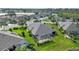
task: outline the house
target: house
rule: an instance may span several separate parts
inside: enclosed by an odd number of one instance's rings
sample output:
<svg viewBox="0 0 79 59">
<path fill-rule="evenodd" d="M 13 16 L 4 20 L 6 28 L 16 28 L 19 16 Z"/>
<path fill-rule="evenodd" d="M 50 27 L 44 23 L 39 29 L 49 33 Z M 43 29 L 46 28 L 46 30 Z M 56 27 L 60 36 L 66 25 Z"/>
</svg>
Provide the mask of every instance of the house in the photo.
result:
<svg viewBox="0 0 79 59">
<path fill-rule="evenodd" d="M 63 31 L 64 29 L 65 34 L 71 33 L 71 34 L 75 35 L 79 35 L 79 24 L 76 22 L 58 22 L 59 25 L 58 26 L 60 29 L 62 26 Z"/>
<path fill-rule="evenodd" d="M 28 26 L 34 23 L 32 22 L 34 21 L 27 21 L 26 24 Z"/>
<path fill-rule="evenodd" d="M 37 39 L 37 43 L 41 44 L 42 43 L 47 42 L 53 40 L 51 38 L 54 36 L 55 32 L 55 31 L 49 28 L 47 28 L 49 27 L 44 24 L 38 23 L 33 23 L 29 25 L 27 29 L 31 31 L 32 36 Z"/>
<path fill-rule="evenodd" d="M 67 32 L 69 32 L 74 35 L 79 35 L 79 24 L 77 23 L 73 23 L 68 27 Z"/>
<path fill-rule="evenodd" d="M 11 33 L 11 32 L 0 31 L 0 51 L 14 51 L 16 47 L 19 47 L 17 45 L 20 44 L 21 41 L 23 41 L 23 38 L 19 36 Z M 25 40 L 24 42 L 26 42 Z M 23 43 L 22 43 L 23 44 Z M 25 44 L 25 43 L 24 43 Z"/>
<path fill-rule="evenodd" d="M 62 26 L 63 30 L 67 30 L 67 28 L 73 23 L 71 22 L 58 22 L 58 28 L 61 28 Z"/>
<path fill-rule="evenodd" d="M 0 28 L 0 30 L 9 30 L 11 28 L 18 27 L 20 25 L 16 24 L 5 24 L 7 25 L 2 25 Z"/>
</svg>

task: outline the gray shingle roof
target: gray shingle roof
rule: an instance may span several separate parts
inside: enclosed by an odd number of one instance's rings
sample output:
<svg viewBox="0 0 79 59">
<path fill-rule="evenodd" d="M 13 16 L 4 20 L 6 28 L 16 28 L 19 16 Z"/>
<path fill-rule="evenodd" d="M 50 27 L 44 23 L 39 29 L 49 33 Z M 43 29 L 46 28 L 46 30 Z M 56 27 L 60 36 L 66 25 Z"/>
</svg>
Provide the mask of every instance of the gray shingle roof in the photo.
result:
<svg viewBox="0 0 79 59">
<path fill-rule="evenodd" d="M 20 37 L 16 35 L 6 32 L 0 31 L 0 51 L 6 48 L 8 48 L 12 46 L 13 45 L 19 44 L 17 43 L 20 42 L 23 38 Z"/>
<path fill-rule="evenodd" d="M 67 28 L 74 22 L 58 22 L 59 26 L 61 27 L 65 30 L 67 30 Z"/>
<path fill-rule="evenodd" d="M 79 32 L 79 24 L 76 23 L 78 22 L 59 22 L 59 26 L 63 28 L 64 30 L 69 31 L 74 31 Z"/>
<path fill-rule="evenodd" d="M 53 32 L 53 30 L 49 28 L 48 27 L 47 25 L 39 23 L 34 23 L 27 28 L 30 30 L 31 30 L 32 34 L 37 35 L 41 35 L 51 33 Z"/>
<path fill-rule="evenodd" d="M 77 24 L 73 23 L 72 25 L 68 27 L 67 31 L 74 31 L 79 33 L 79 24 Z"/>
</svg>

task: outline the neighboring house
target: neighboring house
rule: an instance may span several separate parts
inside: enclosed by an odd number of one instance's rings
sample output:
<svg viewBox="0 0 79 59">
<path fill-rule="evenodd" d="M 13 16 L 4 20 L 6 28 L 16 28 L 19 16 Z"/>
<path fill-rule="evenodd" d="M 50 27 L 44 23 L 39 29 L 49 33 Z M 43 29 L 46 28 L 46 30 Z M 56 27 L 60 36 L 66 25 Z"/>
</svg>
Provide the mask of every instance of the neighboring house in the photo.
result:
<svg viewBox="0 0 79 59">
<path fill-rule="evenodd" d="M 24 15 L 22 16 L 18 16 L 14 19 L 17 20 L 23 20 L 21 19 L 25 20 L 23 19 L 30 20 L 30 16 Z"/>
<path fill-rule="evenodd" d="M 67 32 L 69 32 L 74 35 L 79 35 L 79 24 L 75 23 L 73 23 L 68 27 Z"/>
<path fill-rule="evenodd" d="M 15 35 L 9 32 L 0 31 L 0 51 L 14 51 L 18 44 L 21 44 L 22 46 L 23 42 L 22 44 L 19 42 L 23 41 L 23 38 L 17 35 Z"/>
<path fill-rule="evenodd" d="M 73 18 L 69 18 L 71 19 L 64 19 L 65 22 L 73 22 Z"/>
<path fill-rule="evenodd" d="M 58 22 L 58 27 L 61 28 L 62 26 L 63 30 L 67 30 L 67 28 L 73 23 L 71 22 Z"/>
<path fill-rule="evenodd" d="M 34 21 L 27 21 L 26 24 L 28 26 L 34 23 L 32 22 Z"/>
<path fill-rule="evenodd" d="M 32 36 L 38 40 L 36 41 L 40 44 L 48 41 L 51 41 L 51 38 L 54 36 L 55 32 L 55 31 L 49 28 L 47 28 L 49 27 L 44 24 L 38 23 L 34 23 L 30 25 L 29 25 L 27 29 L 31 31 Z"/>
<path fill-rule="evenodd" d="M 58 26 L 59 28 L 63 27 L 62 28 L 66 34 L 70 33 L 74 35 L 79 35 L 79 24 L 76 22 L 58 22 L 59 25 Z"/>
<path fill-rule="evenodd" d="M 16 24 L 9 24 L 7 25 L 2 25 L 0 29 L 1 30 L 9 30 L 11 28 L 18 27 L 20 25 Z"/>
<path fill-rule="evenodd" d="M 16 24 L 8 24 L 8 27 L 11 28 L 18 27 L 20 25 Z"/>
</svg>

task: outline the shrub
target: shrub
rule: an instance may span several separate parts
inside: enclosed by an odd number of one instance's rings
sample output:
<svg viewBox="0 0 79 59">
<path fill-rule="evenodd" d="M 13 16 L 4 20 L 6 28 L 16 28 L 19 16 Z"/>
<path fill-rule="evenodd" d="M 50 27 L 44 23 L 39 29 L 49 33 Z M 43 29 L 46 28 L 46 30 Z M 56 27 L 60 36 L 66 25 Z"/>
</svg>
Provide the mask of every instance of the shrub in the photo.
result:
<svg viewBox="0 0 79 59">
<path fill-rule="evenodd" d="M 25 32 L 22 32 L 22 36 L 25 37 Z"/>
<path fill-rule="evenodd" d="M 11 28 L 8 30 L 12 32 L 12 29 Z"/>
<path fill-rule="evenodd" d="M 33 34 L 29 33 L 29 36 L 32 37 L 32 35 Z"/>
<path fill-rule="evenodd" d="M 21 46 L 20 50 L 22 51 L 26 51 L 27 49 L 28 48 L 24 45 L 22 46 Z"/>
</svg>

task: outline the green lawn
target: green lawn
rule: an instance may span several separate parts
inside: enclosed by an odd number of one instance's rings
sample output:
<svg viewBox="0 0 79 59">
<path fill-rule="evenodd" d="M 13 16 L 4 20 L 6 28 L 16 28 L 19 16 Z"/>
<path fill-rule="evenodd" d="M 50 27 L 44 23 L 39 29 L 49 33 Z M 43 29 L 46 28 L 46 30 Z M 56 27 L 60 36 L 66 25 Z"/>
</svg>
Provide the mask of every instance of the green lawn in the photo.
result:
<svg viewBox="0 0 79 59">
<path fill-rule="evenodd" d="M 12 32 L 15 32 L 19 35 L 21 35 L 22 32 L 25 32 L 25 35 L 24 40 L 28 41 L 30 43 L 34 44 L 34 48 L 39 51 L 49 51 L 47 50 L 52 51 L 52 50 L 55 51 L 63 51 L 73 48 L 78 48 L 79 46 L 79 44 L 77 44 L 73 43 L 70 39 L 64 38 L 64 35 L 59 31 L 57 26 L 52 24 L 47 24 L 48 26 L 52 28 L 52 26 L 54 30 L 55 30 L 57 34 L 53 39 L 52 37 L 52 41 L 41 45 L 39 47 L 37 44 L 34 38 L 33 38 L 29 36 L 29 32 L 25 30 L 21 29 L 16 30 L 12 30 Z"/>
<path fill-rule="evenodd" d="M 64 35 L 59 31 L 57 26 L 56 25 L 48 24 L 48 26 L 52 28 L 53 26 L 53 28 L 57 33 L 57 34 L 52 40 L 52 42 L 47 43 L 42 45 L 42 46 L 39 47 L 41 51 L 42 50 L 55 50 L 59 51 L 66 50 L 73 48 L 78 48 L 79 47 L 78 44 L 73 43 L 70 39 L 64 38 Z M 44 47 L 44 48 L 43 49 L 43 47 Z"/>
</svg>

